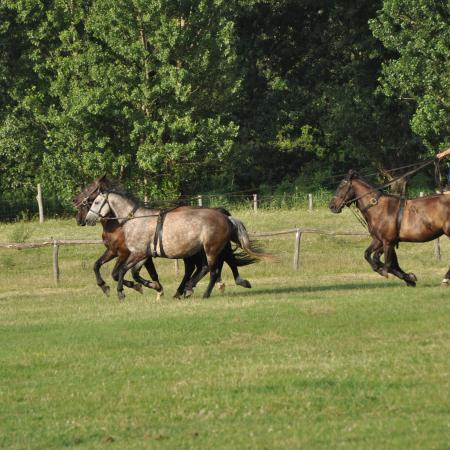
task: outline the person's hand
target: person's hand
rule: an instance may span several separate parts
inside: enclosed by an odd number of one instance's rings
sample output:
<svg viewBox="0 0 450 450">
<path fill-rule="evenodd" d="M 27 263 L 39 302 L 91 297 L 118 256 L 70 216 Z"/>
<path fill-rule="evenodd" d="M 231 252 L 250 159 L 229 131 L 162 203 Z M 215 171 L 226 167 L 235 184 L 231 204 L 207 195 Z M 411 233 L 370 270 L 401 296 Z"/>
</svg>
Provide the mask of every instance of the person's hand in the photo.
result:
<svg viewBox="0 0 450 450">
<path fill-rule="evenodd" d="M 450 146 L 448 149 L 444 150 L 444 151 L 437 154 L 436 157 L 438 159 L 440 159 L 449 154 L 450 154 Z"/>
</svg>

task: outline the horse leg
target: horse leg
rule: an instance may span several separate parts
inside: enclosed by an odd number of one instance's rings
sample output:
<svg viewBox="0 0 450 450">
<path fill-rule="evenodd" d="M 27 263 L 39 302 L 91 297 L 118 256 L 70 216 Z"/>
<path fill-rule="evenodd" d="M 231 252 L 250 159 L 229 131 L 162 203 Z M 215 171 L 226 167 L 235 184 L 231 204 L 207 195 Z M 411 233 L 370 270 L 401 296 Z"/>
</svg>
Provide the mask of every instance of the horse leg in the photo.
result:
<svg viewBox="0 0 450 450">
<path fill-rule="evenodd" d="M 184 263 L 184 267 L 185 269 L 184 273 L 183 278 L 176 292 L 173 297 L 174 298 L 178 299 L 182 297 L 184 295 L 185 291 L 186 284 L 191 277 L 196 267 L 195 262 L 196 255 L 192 257 L 185 258 L 183 259 Z"/>
<path fill-rule="evenodd" d="M 388 275 L 391 270 L 393 254 L 395 254 L 394 247 L 390 242 L 386 241 L 383 242 L 384 264 L 381 269 L 381 273 L 384 277 L 388 278 Z"/>
<path fill-rule="evenodd" d="M 400 268 L 394 246 L 391 244 L 385 244 L 384 247 L 385 260 L 384 271 L 392 274 L 405 282 L 409 286 L 415 287 L 416 285 L 417 277 L 412 273 L 406 273 Z"/>
<path fill-rule="evenodd" d="M 209 298 L 211 294 L 211 292 L 217 280 L 220 273 L 219 270 L 218 263 L 216 260 L 216 262 L 209 266 L 210 278 L 207 288 L 203 295 L 203 298 Z"/>
<path fill-rule="evenodd" d="M 117 291 L 119 300 L 125 300 L 125 295 L 123 289 L 123 285 L 127 286 L 127 282 L 124 278 L 127 271 L 144 259 L 143 257 L 136 255 L 129 255 L 127 259 L 119 264 L 117 271 Z M 142 285 L 138 284 L 140 288 L 142 294 Z M 132 282 L 128 282 L 134 285 L 136 285 Z M 138 290 L 134 287 L 132 288 Z"/>
<path fill-rule="evenodd" d="M 153 261 L 150 256 L 148 259 L 137 264 L 131 268 L 131 272 L 134 280 L 148 288 L 157 290 L 157 300 L 163 295 L 163 290 L 162 286 L 159 282 L 158 277 Z M 146 268 L 151 278 L 152 278 L 152 282 L 149 281 L 140 276 L 140 271 L 144 264 Z"/>
<path fill-rule="evenodd" d="M 382 265 L 379 258 L 382 253 L 383 243 L 374 237 L 372 241 L 368 248 L 364 251 L 364 257 L 371 267 L 373 271 L 377 272 L 381 274 Z M 374 257 L 372 259 L 372 253 L 375 253 Z"/>
<path fill-rule="evenodd" d="M 391 273 L 404 281 L 408 286 L 415 287 L 416 285 L 417 278 L 415 274 L 413 273 L 406 273 L 400 268 L 395 250 L 393 249 L 392 263 L 391 268 Z"/>
<path fill-rule="evenodd" d="M 197 284 L 206 274 L 210 270 L 208 265 L 206 256 L 204 251 L 202 249 L 201 254 L 201 264 L 196 261 L 197 269 L 186 285 L 184 293 L 185 293 L 185 297 L 189 297 L 193 294 L 193 289 Z"/>
<path fill-rule="evenodd" d="M 154 283 L 155 287 L 156 290 L 158 294 L 157 297 L 158 299 L 162 296 L 164 295 L 163 287 L 159 280 L 159 276 L 158 275 L 152 259 L 150 256 L 144 263 L 144 265 L 149 274 L 149 275 Z"/>
<path fill-rule="evenodd" d="M 195 271 L 189 280 L 185 285 L 184 290 L 184 295 L 186 298 L 190 297 L 193 293 L 193 289 L 197 284 L 204 276 L 207 272 L 208 268 L 207 266 L 206 257 L 203 250 L 191 258 L 195 267 Z"/>
<path fill-rule="evenodd" d="M 441 283 L 441 284 L 443 287 L 447 287 L 449 286 L 450 278 L 450 269 L 449 269 L 443 279 Z"/>
<path fill-rule="evenodd" d="M 231 269 L 236 285 L 246 288 L 251 288 L 251 285 L 249 281 L 241 277 L 238 270 L 238 266 L 230 244 L 228 243 L 225 247 L 224 251 L 222 251 L 223 259 Z M 223 266 L 223 261 L 222 264 Z"/>
<path fill-rule="evenodd" d="M 220 293 L 223 294 L 225 291 L 225 284 L 222 279 L 222 271 L 224 263 L 224 259 L 222 257 L 218 264 L 218 274 L 216 282 L 217 287 Z"/>
<path fill-rule="evenodd" d="M 221 257 L 221 253 L 226 244 L 222 244 L 221 248 L 215 243 L 214 245 L 210 245 L 205 247 L 205 253 L 208 266 L 207 267 L 210 273 L 210 280 L 206 290 L 203 295 L 203 298 L 209 298 L 212 290 L 217 280 L 220 275 L 219 267 L 221 262 L 223 263 L 223 258 Z"/>
<path fill-rule="evenodd" d="M 126 280 L 120 278 L 120 272 L 126 260 L 122 259 L 119 259 L 114 267 L 111 275 L 114 280 L 118 283 L 117 288 L 119 299 L 123 299 L 126 297 L 123 293 L 123 286 L 133 289 L 142 294 L 143 292 L 141 284 Z M 121 294 L 118 293 L 121 292 Z"/>
<path fill-rule="evenodd" d="M 101 276 L 100 270 L 101 266 L 111 260 L 118 255 L 110 250 L 111 249 L 106 249 L 102 256 L 94 263 L 94 268 L 93 268 L 96 279 L 97 284 L 102 290 L 105 295 L 109 296 L 110 292 L 110 288 Z"/>
</svg>

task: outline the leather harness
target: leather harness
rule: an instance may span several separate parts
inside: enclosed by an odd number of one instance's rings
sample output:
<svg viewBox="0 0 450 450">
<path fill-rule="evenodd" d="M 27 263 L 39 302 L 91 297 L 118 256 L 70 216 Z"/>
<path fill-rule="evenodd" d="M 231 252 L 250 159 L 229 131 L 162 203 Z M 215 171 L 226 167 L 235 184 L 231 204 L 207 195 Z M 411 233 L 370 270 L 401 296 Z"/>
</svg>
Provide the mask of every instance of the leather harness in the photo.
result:
<svg viewBox="0 0 450 450">
<path fill-rule="evenodd" d="M 168 210 L 164 209 L 161 209 L 158 214 L 157 223 L 154 235 L 153 246 L 152 256 L 155 257 L 160 256 L 164 257 L 166 256 L 163 248 L 162 237 L 163 226 L 166 214 L 167 214 Z M 159 256 L 157 250 L 158 242 L 159 240 L 160 249 Z"/>
<path fill-rule="evenodd" d="M 396 221 L 397 229 L 397 245 L 400 240 L 400 233 L 401 223 L 403 218 L 404 208 L 406 201 L 405 197 L 400 197 L 399 207 L 397 213 Z"/>
<path fill-rule="evenodd" d="M 180 207 L 178 206 L 172 208 L 162 209 L 160 210 L 157 218 L 157 222 L 153 242 L 153 249 L 151 253 L 152 257 L 156 257 L 160 256 L 162 257 L 166 257 L 163 246 L 162 237 L 163 239 L 163 226 L 167 213 L 168 213 Z M 158 243 L 159 241 L 159 254 L 157 249 Z"/>
<path fill-rule="evenodd" d="M 404 197 L 400 197 L 399 202 L 399 206 L 397 211 L 396 220 L 396 227 L 397 237 L 396 236 L 397 245 L 400 240 L 400 233 L 401 225 L 403 217 L 406 200 Z M 370 199 L 368 204 L 361 210 L 362 214 L 372 207 L 378 205 L 378 199 L 382 196 L 382 192 L 378 191 L 376 195 Z"/>
</svg>

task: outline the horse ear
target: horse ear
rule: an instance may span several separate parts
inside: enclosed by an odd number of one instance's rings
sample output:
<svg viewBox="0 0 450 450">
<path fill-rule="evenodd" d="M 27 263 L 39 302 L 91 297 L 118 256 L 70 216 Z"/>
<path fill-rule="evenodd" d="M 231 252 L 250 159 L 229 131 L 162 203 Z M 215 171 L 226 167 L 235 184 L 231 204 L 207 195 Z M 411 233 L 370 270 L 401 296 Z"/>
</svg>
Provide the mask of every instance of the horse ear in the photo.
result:
<svg viewBox="0 0 450 450">
<path fill-rule="evenodd" d="M 347 176 L 350 181 L 353 177 L 354 177 L 355 173 L 351 168 L 348 172 L 348 175 Z"/>
</svg>

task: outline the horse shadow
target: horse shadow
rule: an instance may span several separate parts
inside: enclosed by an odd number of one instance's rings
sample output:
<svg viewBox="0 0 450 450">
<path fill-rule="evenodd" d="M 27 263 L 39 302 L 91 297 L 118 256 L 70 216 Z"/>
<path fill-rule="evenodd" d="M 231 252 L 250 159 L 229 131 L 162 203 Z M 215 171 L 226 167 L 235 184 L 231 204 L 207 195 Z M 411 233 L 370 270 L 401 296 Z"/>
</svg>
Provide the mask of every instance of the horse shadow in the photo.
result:
<svg viewBox="0 0 450 450">
<path fill-rule="evenodd" d="M 293 293 L 302 294 L 336 291 L 340 291 L 373 290 L 399 288 L 405 289 L 408 288 L 401 283 L 394 284 L 389 282 L 377 282 L 369 283 L 355 283 L 333 284 L 318 286 L 277 286 L 264 288 L 264 287 L 259 288 L 255 287 L 250 290 L 237 292 L 233 292 L 232 295 L 241 297 L 252 296 L 256 294 L 295 294 Z M 422 287 L 434 287 L 434 285 L 423 284 Z"/>
</svg>

